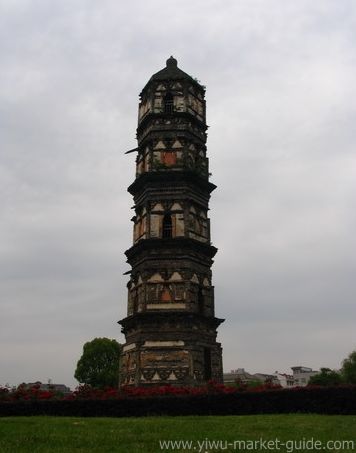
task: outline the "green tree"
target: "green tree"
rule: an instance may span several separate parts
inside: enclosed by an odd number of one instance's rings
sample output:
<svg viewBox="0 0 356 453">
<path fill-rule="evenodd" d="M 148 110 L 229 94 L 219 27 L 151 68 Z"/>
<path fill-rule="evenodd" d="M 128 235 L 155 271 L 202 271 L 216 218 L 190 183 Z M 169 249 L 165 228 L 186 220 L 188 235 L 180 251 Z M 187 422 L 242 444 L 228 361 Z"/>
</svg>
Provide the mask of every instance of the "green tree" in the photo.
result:
<svg viewBox="0 0 356 453">
<path fill-rule="evenodd" d="M 342 380 L 342 378 L 341 374 L 336 371 L 332 370 L 328 368 L 321 368 L 319 373 L 311 377 L 310 378 L 308 384 L 310 385 L 331 386 L 337 385 L 341 384 Z"/>
<path fill-rule="evenodd" d="M 342 365 L 341 371 L 343 378 L 346 383 L 355 384 L 356 384 L 356 351 L 352 351 L 347 358 L 343 360 Z"/>
<path fill-rule="evenodd" d="M 119 376 L 119 365 L 121 346 L 117 341 L 106 338 L 96 338 L 84 344 L 82 355 L 77 364 L 74 376 L 79 382 L 91 385 L 93 387 L 103 388 L 104 387 L 117 387 Z"/>
</svg>

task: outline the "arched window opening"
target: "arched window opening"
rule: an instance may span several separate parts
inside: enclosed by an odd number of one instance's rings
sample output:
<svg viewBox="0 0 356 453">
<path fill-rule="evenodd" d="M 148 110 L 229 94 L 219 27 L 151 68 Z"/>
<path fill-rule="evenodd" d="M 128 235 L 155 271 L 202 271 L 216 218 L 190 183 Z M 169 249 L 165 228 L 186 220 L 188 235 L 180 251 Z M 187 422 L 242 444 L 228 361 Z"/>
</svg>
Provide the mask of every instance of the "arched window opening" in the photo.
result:
<svg viewBox="0 0 356 453">
<path fill-rule="evenodd" d="M 164 113 L 173 113 L 173 96 L 171 93 L 167 93 L 164 99 Z"/>
<path fill-rule="evenodd" d="M 171 215 L 167 214 L 165 214 L 163 218 L 162 229 L 162 237 L 165 238 L 171 238 L 172 236 L 172 220 Z"/>
</svg>

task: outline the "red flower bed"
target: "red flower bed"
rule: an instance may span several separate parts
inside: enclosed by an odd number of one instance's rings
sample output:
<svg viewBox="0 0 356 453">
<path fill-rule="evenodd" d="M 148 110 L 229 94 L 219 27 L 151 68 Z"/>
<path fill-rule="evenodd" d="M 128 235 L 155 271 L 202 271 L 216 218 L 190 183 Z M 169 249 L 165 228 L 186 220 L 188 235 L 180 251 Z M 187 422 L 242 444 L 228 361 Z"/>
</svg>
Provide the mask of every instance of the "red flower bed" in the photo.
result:
<svg viewBox="0 0 356 453">
<path fill-rule="evenodd" d="M 5 401 L 12 402 L 10 401 L 36 400 L 40 400 L 59 399 L 63 398 L 63 395 L 53 390 L 44 390 L 40 388 L 40 384 L 36 384 L 30 387 L 22 384 L 15 389 L 10 390 L 5 387 L 0 387 L 0 401 Z"/>
<path fill-rule="evenodd" d="M 239 392 L 258 392 L 279 389 L 281 387 L 270 384 L 266 384 L 256 387 L 248 387 L 243 385 L 235 386 L 227 386 L 211 381 L 205 385 L 188 387 L 184 386 L 180 387 L 171 385 L 148 387 L 137 387 L 127 386 L 120 389 L 114 388 L 107 388 L 103 389 L 93 388 L 88 385 L 80 385 L 75 391 L 68 395 L 64 395 L 51 390 L 41 390 L 39 383 L 31 387 L 20 385 L 15 391 L 0 387 L 0 401 L 43 400 L 98 400 L 151 397 L 160 396 L 198 395 L 219 394 L 233 394 Z"/>
<path fill-rule="evenodd" d="M 111 388 L 100 390 L 85 386 L 78 387 L 76 391 L 68 395 L 63 395 L 47 390 L 42 390 L 36 386 L 30 388 L 22 386 L 12 391 L 5 388 L 0 388 L 0 416 L 39 415 L 95 417 L 119 417 L 157 415 L 231 415 L 274 413 L 293 413 L 356 414 L 356 386 L 314 387 L 308 387 L 288 389 L 282 389 L 269 385 L 252 388 L 238 387 L 228 387 L 213 382 L 201 387 L 180 387 L 168 386 L 139 388 L 135 387 L 127 387 L 120 390 Z"/>
</svg>

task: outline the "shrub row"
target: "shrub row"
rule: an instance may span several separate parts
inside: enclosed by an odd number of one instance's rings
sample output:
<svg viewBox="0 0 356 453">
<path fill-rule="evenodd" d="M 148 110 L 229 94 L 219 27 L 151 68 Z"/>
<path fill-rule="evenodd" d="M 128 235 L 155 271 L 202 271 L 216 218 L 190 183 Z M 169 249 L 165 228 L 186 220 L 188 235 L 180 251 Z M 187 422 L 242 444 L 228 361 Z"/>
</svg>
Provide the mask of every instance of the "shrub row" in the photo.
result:
<svg viewBox="0 0 356 453">
<path fill-rule="evenodd" d="M 39 415 L 97 417 L 103 416 L 108 417 L 163 415 L 231 415 L 254 414 L 287 413 L 350 414 L 356 414 L 356 386 L 351 387 L 306 388 L 275 390 L 269 390 L 261 392 L 251 392 L 215 393 L 195 395 L 171 395 L 140 397 L 133 397 L 106 399 L 41 400 L 13 401 L 0 401 L 0 416 L 20 416 Z"/>
<path fill-rule="evenodd" d="M 95 388 L 85 384 L 80 386 L 73 392 L 63 394 L 57 391 L 53 388 L 48 390 L 43 390 L 41 382 L 32 385 L 22 384 L 15 389 L 11 390 L 5 387 L 0 387 L 0 401 L 64 399 L 70 400 L 79 399 L 120 399 L 130 397 L 148 397 L 168 395 L 202 395 L 214 393 L 232 394 L 230 393 L 249 391 L 257 392 L 275 389 L 279 389 L 282 387 L 269 383 L 265 383 L 255 387 L 249 387 L 243 384 L 232 386 L 228 386 L 210 380 L 207 384 L 198 386 L 179 386 L 169 385 L 145 387 L 124 386 L 119 389 L 110 387 L 104 388 Z"/>
</svg>

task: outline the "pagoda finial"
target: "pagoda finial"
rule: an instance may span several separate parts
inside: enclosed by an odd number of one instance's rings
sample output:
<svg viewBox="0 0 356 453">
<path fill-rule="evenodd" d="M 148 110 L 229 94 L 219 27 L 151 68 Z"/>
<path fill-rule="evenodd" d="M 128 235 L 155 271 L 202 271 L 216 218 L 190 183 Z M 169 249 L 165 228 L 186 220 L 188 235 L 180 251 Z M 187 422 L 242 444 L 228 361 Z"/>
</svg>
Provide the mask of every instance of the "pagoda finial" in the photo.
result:
<svg viewBox="0 0 356 453">
<path fill-rule="evenodd" d="M 167 59 L 166 64 L 167 67 L 177 67 L 177 60 L 172 56 L 171 55 L 169 59 Z"/>
</svg>

